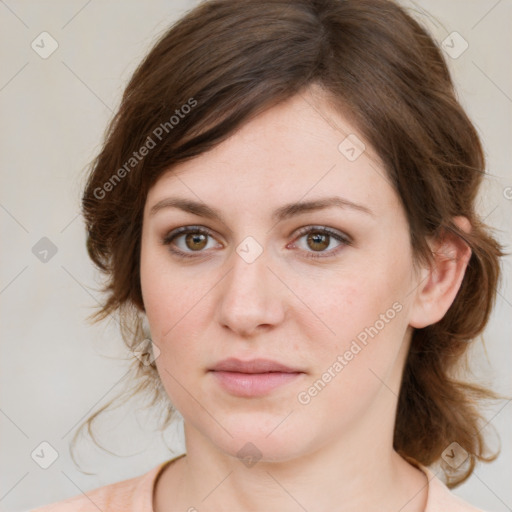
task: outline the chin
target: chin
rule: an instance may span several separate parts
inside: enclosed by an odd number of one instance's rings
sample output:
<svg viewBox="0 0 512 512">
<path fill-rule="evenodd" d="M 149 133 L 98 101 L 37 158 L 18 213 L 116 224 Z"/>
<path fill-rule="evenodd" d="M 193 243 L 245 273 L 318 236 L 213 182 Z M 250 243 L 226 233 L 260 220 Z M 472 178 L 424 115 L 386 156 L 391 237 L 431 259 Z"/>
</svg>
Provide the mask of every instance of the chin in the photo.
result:
<svg viewBox="0 0 512 512">
<path fill-rule="evenodd" d="M 290 418 L 283 421 L 287 414 L 262 418 L 262 413 L 248 414 L 246 418 L 242 418 L 238 415 L 230 421 L 225 419 L 221 420 L 222 425 L 228 430 L 232 437 L 216 428 L 214 432 L 203 432 L 218 449 L 231 456 L 246 462 L 246 466 L 250 467 L 253 462 L 279 462 L 289 460 L 299 456 L 305 450 L 307 442 L 300 428 Z"/>
</svg>

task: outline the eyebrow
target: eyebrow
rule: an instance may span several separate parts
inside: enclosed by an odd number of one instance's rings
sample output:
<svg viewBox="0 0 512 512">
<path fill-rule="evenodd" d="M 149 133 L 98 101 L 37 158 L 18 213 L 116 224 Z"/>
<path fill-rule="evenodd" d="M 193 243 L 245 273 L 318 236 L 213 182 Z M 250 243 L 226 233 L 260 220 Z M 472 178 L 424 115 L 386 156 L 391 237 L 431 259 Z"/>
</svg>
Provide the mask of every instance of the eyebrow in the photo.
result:
<svg viewBox="0 0 512 512">
<path fill-rule="evenodd" d="M 344 198 L 335 196 L 315 200 L 292 203 L 283 206 L 275 210 L 272 215 L 273 221 L 280 221 L 305 213 L 334 207 L 338 207 L 344 209 L 349 209 L 367 214 L 375 217 L 375 213 L 367 207 Z M 159 211 L 166 208 L 177 208 L 190 213 L 207 218 L 218 221 L 225 224 L 224 220 L 220 211 L 203 203 L 188 199 L 176 197 L 170 197 L 157 202 L 150 210 L 150 215 L 154 215 Z"/>
</svg>

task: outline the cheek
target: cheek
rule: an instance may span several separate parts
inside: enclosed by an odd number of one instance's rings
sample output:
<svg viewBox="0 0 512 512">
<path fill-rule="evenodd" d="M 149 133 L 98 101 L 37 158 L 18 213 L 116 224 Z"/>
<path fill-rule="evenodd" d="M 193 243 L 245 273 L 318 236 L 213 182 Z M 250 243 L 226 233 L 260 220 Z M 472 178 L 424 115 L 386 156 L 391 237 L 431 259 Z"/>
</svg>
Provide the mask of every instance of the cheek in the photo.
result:
<svg viewBox="0 0 512 512">
<path fill-rule="evenodd" d="M 348 428 L 349 424 L 362 417 L 372 406 L 382 389 L 386 395 L 387 387 L 394 390 L 395 377 L 400 370 L 398 363 L 407 325 L 405 309 L 398 292 L 394 293 L 387 287 L 386 278 L 377 283 L 371 279 L 360 279 L 352 287 L 348 285 L 335 288 L 332 300 L 323 302 L 322 317 L 337 335 L 328 334 L 321 337 L 313 337 L 313 331 L 303 333 L 309 344 L 309 355 L 315 370 L 294 399 L 309 422 L 316 417 L 322 425 L 330 425 L 333 434 L 340 429 Z"/>
<path fill-rule="evenodd" d="M 366 263 L 358 268 L 353 267 L 348 271 L 340 271 L 335 277 L 329 276 L 324 281 L 315 279 L 315 286 L 304 286 L 304 282 L 297 281 L 295 288 L 297 295 L 301 297 L 306 304 L 311 305 L 311 312 L 302 318 L 311 318 L 311 328 L 318 327 L 320 318 L 325 328 L 321 337 L 330 346 L 335 350 L 343 350 L 352 339 L 363 333 L 360 337 L 364 342 L 365 329 L 375 325 L 379 331 L 390 330 L 391 325 L 397 326 L 396 319 L 404 308 L 404 301 L 409 290 L 410 283 L 407 277 L 407 265 L 406 261 L 396 264 L 381 260 L 371 265 Z M 319 340 L 314 336 L 311 332 L 312 340 Z"/>
<path fill-rule="evenodd" d="M 147 272 L 144 290 L 144 302 L 153 340 L 160 349 L 161 357 L 157 360 L 157 364 L 164 365 L 171 373 L 189 371 L 198 367 L 199 348 L 194 340 L 201 339 L 201 333 L 204 329 L 199 320 L 205 313 L 201 312 L 203 305 L 199 299 L 205 294 L 189 288 L 174 276 L 172 280 L 154 270 Z M 165 373 L 161 377 L 166 378 Z"/>
<path fill-rule="evenodd" d="M 144 304 L 150 327 L 152 339 L 159 349 L 160 354 L 156 361 L 157 368 L 165 388 L 172 402 L 179 408 L 189 397 L 180 386 L 180 383 L 190 390 L 194 380 L 202 370 L 204 365 L 205 342 L 204 338 L 205 324 L 208 314 L 205 309 L 208 304 L 208 293 L 212 286 L 207 283 L 205 279 L 199 279 L 193 267 L 181 268 L 171 264 L 171 260 L 165 250 L 147 243 L 143 237 L 143 242 L 141 254 L 141 285 Z"/>
<path fill-rule="evenodd" d="M 328 385 L 332 389 L 338 388 L 338 401 L 341 396 L 349 402 L 351 397 L 357 397 L 376 389 L 380 383 L 375 375 L 386 376 L 394 368 L 408 326 L 407 315 L 410 296 L 412 263 L 405 246 L 403 251 L 397 251 L 385 258 L 361 259 L 361 265 L 351 267 L 350 272 L 340 272 L 336 279 L 331 279 L 329 284 L 310 289 L 309 295 L 302 289 L 305 303 L 314 304 L 315 311 L 327 327 L 321 336 L 316 336 L 313 328 L 303 331 L 310 345 L 309 350 L 315 357 L 315 377 L 338 384 Z"/>
<path fill-rule="evenodd" d="M 201 305 L 196 293 L 188 288 L 179 276 L 171 276 L 158 271 L 158 265 L 149 266 L 143 274 L 141 268 L 141 280 L 143 284 L 143 293 L 146 312 L 150 326 L 152 339 L 161 352 L 155 362 L 162 383 L 171 402 L 181 412 L 188 412 L 190 405 L 190 394 L 186 391 L 194 389 L 194 383 L 199 376 L 204 348 L 194 341 L 201 339 L 201 329 L 195 321 L 201 313 Z"/>
<path fill-rule="evenodd" d="M 165 248 L 161 247 L 152 235 L 143 231 L 140 268 L 141 288 L 144 305 L 151 329 L 151 333 L 155 342 L 161 341 L 173 331 L 181 318 L 185 318 L 187 311 L 191 309 L 190 303 L 193 299 L 194 291 L 188 286 L 183 272 L 177 271 L 171 264 L 171 260 Z"/>
</svg>

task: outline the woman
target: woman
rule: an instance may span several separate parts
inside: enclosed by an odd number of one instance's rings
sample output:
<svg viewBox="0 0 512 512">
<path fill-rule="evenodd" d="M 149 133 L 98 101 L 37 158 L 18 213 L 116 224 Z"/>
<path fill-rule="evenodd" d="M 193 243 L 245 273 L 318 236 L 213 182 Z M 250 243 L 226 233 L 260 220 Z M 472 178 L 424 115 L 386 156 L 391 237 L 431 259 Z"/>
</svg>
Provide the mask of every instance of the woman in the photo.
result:
<svg viewBox="0 0 512 512">
<path fill-rule="evenodd" d="M 137 390 L 152 390 L 167 406 L 166 427 L 176 409 L 183 415 L 187 452 L 141 475 L 38 510 L 167 511 L 370 511 L 433 512 L 478 510 L 451 494 L 440 478 L 451 488 L 469 477 L 477 460 L 489 460 L 475 403 L 493 393 L 453 378 L 470 341 L 483 331 L 494 305 L 502 249 L 475 212 L 475 198 L 484 175 L 485 163 L 478 134 L 455 97 L 452 81 L 440 51 L 426 31 L 396 4 L 387 0 L 212 0 L 193 9 L 161 38 L 133 75 L 82 196 L 91 259 L 107 275 L 107 298 L 98 318 L 121 312 L 125 341 L 134 352 Z M 151 334 L 152 346 L 144 347 L 146 320 Z M 427 467 L 442 464 L 436 472 Z"/>
</svg>

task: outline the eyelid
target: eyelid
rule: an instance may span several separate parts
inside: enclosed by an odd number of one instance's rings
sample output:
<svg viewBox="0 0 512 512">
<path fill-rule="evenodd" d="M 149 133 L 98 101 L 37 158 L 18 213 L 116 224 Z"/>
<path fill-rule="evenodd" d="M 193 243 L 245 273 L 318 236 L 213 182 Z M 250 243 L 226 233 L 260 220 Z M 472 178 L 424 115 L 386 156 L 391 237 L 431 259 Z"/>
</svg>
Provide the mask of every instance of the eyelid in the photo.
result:
<svg viewBox="0 0 512 512">
<path fill-rule="evenodd" d="M 341 245 L 328 251 L 305 251 L 305 257 L 316 260 L 323 258 L 331 258 L 336 257 L 341 250 L 346 246 L 353 246 L 353 241 L 351 237 L 343 232 L 323 225 L 310 225 L 299 229 L 295 234 L 295 238 L 292 244 L 295 245 L 296 241 L 305 235 L 311 233 L 319 233 L 326 234 L 338 241 Z"/>
<path fill-rule="evenodd" d="M 170 243 L 173 239 L 180 235 L 185 234 L 192 232 L 196 232 L 200 233 L 214 237 L 214 232 L 210 229 L 204 226 L 198 225 L 185 225 L 187 226 L 182 226 L 175 229 L 166 234 L 163 238 L 162 243 L 166 244 Z"/>
<path fill-rule="evenodd" d="M 185 225 L 187 226 L 182 226 L 171 231 L 164 236 L 162 240 L 162 245 L 167 245 L 169 251 L 183 258 L 197 258 L 206 255 L 206 251 L 198 251 L 195 255 L 193 251 L 188 252 L 180 249 L 173 248 L 171 244 L 173 240 L 183 235 L 191 233 L 198 233 L 203 234 L 212 238 L 215 238 L 214 233 L 212 230 L 204 226 L 198 225 Z"/>
<path fill-rule="evenodd" d="M 286 247 L 295 246 L 296 241 L 305 235 L 311 233 L 321 233 L 329 235 L 341 243 L 341 246 L 327 251 L 308 251 L 300 250 L 306 253 L 306 257 L 313 258 L 326 258 L 333 257 L 345 246 L 351 246 L 353 242 L 351 237 L 345 233 L 330 227 L 322 225 L 309 225 L 301 228 L 295 232 L 293 241 L 289 243 Z M 165 235 L 162 240 L 162 245 L 168 245 L 170 252 L 186 258 L 191 257 L 191 258 L 204 256 L 207 251 L 197 251 L 194 255 L 194 251 L 189 252 L 179 249 L 171 248 L 171 242 L 178 237 L 190 233 L 199 233 L 216 239 L 215 234 L 211 229 L 201 225 L 186 225 L 175 229 Z"/>
<path fill-rule="evenodd" d="M 349 235 L 345 233 L 330 227 L 322 225 L 309 225 L 299 229 L 295 234 L 295 238 L 299 238 L 302 236 L 311 232 L 318 232 L 328 234 L 336 238 L 340 239 L 346 243 L 352 243 L 352 239 Z"/>
</svg>

